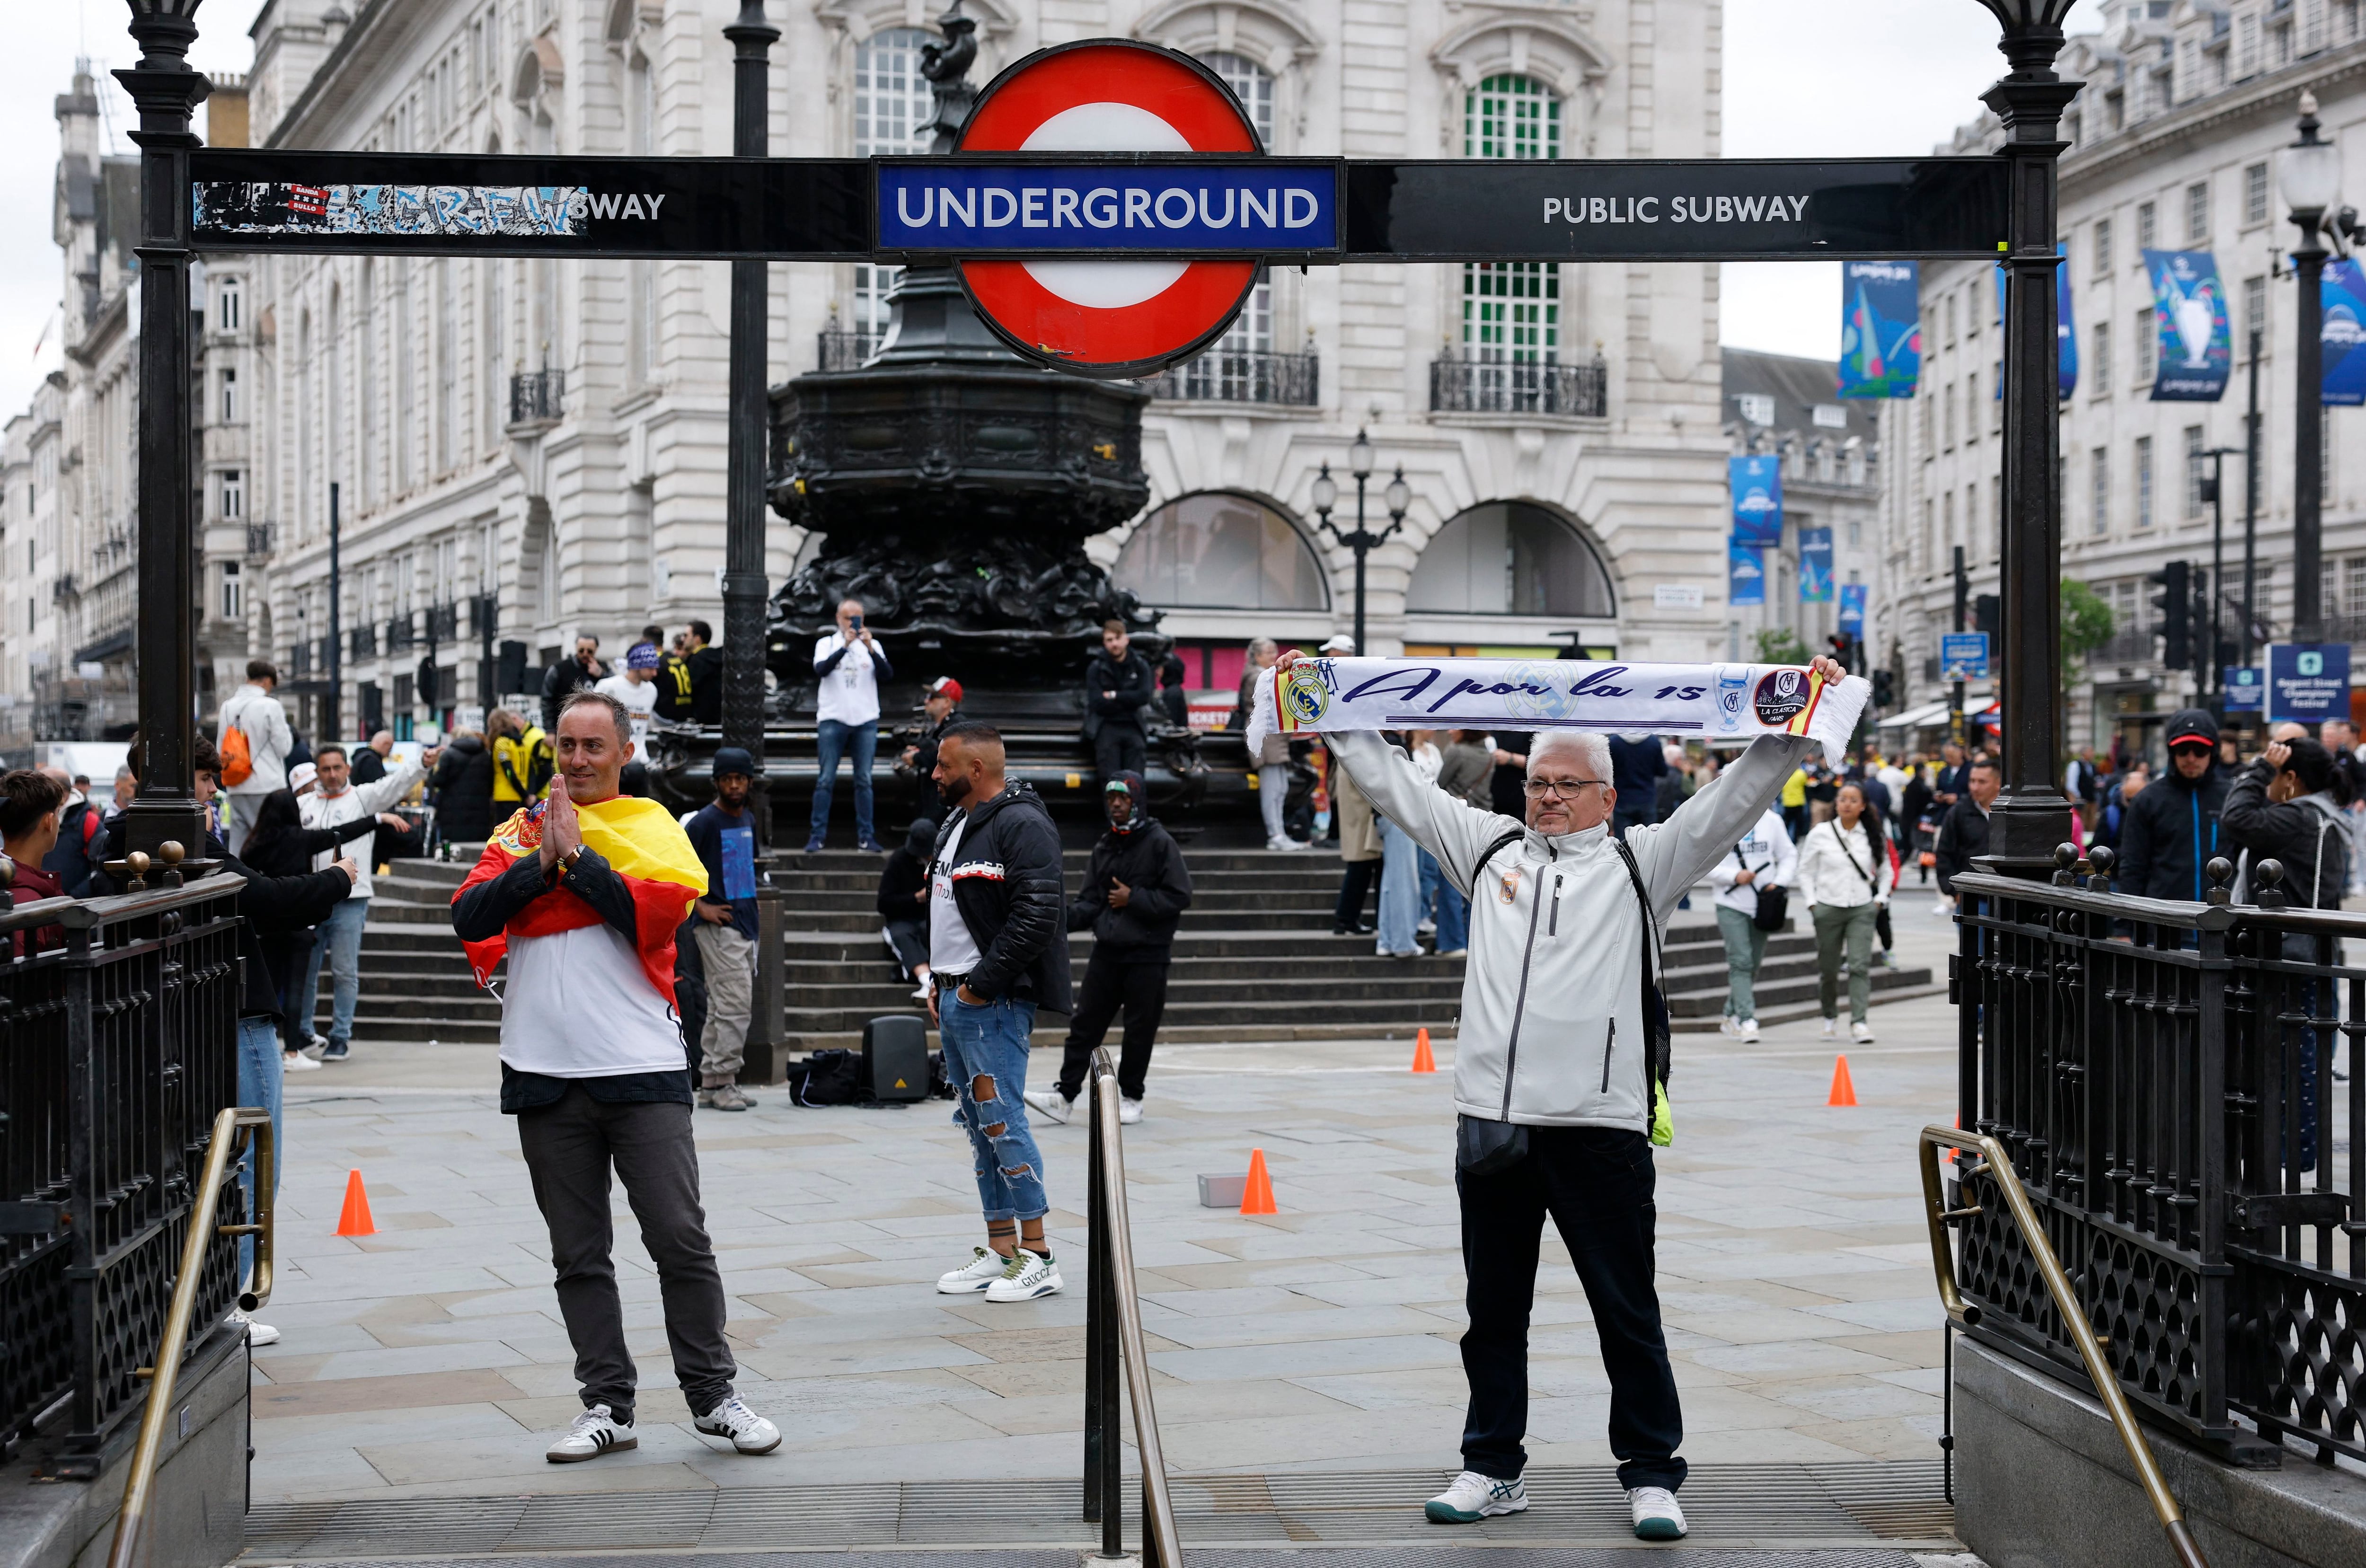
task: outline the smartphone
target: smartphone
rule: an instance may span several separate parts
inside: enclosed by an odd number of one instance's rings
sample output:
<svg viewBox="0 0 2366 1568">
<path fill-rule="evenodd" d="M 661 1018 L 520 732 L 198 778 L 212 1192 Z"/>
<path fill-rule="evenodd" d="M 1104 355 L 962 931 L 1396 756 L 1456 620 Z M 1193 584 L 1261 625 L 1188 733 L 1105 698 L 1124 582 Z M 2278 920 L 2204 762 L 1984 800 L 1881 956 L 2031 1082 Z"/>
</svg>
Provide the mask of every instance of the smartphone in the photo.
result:
<svg viewBox="0 0 2366 1568">
<path fill-rule="evenodd" d="M 860 632 L 863 626 L 863 616 L 860 613 L 851 618 L 850 629 L 854 632 Z"/>
</svg>

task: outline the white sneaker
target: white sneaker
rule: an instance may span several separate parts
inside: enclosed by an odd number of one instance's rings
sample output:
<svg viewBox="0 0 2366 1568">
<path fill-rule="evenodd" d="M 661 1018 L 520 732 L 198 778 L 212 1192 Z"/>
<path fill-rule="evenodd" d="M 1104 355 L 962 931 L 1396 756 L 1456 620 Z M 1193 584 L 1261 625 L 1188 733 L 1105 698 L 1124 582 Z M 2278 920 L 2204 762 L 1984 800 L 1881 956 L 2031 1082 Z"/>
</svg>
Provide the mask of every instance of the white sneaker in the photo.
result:
<svg viewBox="0 0 2366 1568">
<path fill-rule="evenodd" d="M 1838 1038 L 1838 1021 L 1836 1018 L 1825 1018 L 1821 1021 L 1820 1032 L 1821 1038 L 1829 1040 Z"/>
<path fill-rule="evenodd" d="M 1441 958 L 1448 959 L 1466 958 L 1468 954 L 1468 947 L 1460 947 L 1454 949 L 1438 952 L 1435 955 Z"/>
<path fill-rule="evenodd" d="M 1121 1124 L 1131 1125 L 1139 1123 L 1143 1118 L 1143 1102 L 1139 1100 L 1121 1097 L 1119 1117 Z"/>
<path fill-rule="evenodd" d="M 1059 1094 L 1056 1089 L 1023 1090 L 1022 1099 L 1026 1104 L 1053 1123 L 1065 1124 L 1070 1119 L 1073 1102 Z"/>
<path fill-rule="evenodd" d="M 313 1033 L 309 1036 L 308 1043 L 304 1049 L 306 1053 L 317 1061 L 324 1055 L 328 1049 L 330 1042 L 326 1037 L 318 1033 Z"/>
<path fill-rule="evenodd" d="M 936 1288 L 940 1293 L 956 1294 L 983 1292 L 1002 1277 L 1008 1261 L 997 1253 L 983 1247 L 974 1248 L 974 1258 L 965 1268 L 945 1273 L 939 1278 Z"/>
<path fill-rule="evenodd" d="M 1868 1021 L 1856 1021 L 1851 1025 L 1851 1038 L 1853 1043 L 1870 1043 L 1876 1038 Z"/>
<path fill-rule="evenodd" d="M 1434 936 L 1436 932 L 1436 925 L 1433 919 L 1423 919 L 1416 924 L 1416 934 L 1422 936 Z"/>
<path fill-rule="evenodd" d="M 1687 1527 L 1682 1511 L 1673 1493 L 1662 1487 L 1644 1486 L 1631 1489 L 1628 1492 L 1635 1537 L 1647 1540 L 1671 1540 L 1682 1539 L 1687 1534 Z"/>
<path fill-rule="evenodd" d="M 299 1072 L 319 1070 L 322 1065 L 318 1059 L 300 1052 L 294 1054 L 283 1054 L 283 1071 L 287 1072 Z"/>
<path fill-rule="evenodd" d="M 1758 1041 L 1761 1037 L 1760 1024 L 1756 1019 L 1752 1018 L 1741 1021 L 1741 1038 L 1747 1041 Z"/>
<path fill-rule="evenodd" d="M 1309 850 L 1313 847 L 1311 843 L 1286 836 L 1279 841 L 1279 848 L 1286 852 L 1301 852 Z"/>
<path fill-rule="evenodd" d="M 555 1441 L 546 1451 L 546 1459 L 553 1463 L 579 1462 L 613 1451 L 637 1448 L 637 1437 L 631 1427 L 614 1422 L 609 1406 L 603 1404 L 589 1407 L 577 1416 L 567 1433 Z"/>
<path fill-rule="evenodd" d="M 1488 1517 L 1525 1511 L 1529 1506 L 1522 1479 L 1504 1481 L 1465 1470 L 1445 1492 L 1425 1504 L 1425 1516 L 1430 1522 L 1448 1524 L 1477 1522 Z"/>
<path fill-rule="evenodd" d="M 1021 1302 L 1060 1292 L 1065 1286 L 1051 1256 L 1035 1254 L 1023 1247 L 1017 1248 L 999 1275 L 986 1290 L 986 1300 L 994 1303 Z"/>
<path fill-rule="evenodd" d="M 779 1447 L 782 1438 L 774 1424 L 754 1413 L 736 1395 L 704 1416 L 694 1418 L 693 1428 L 701 1434 L 730 1438 L 738 1453 L 754 1455 L 768 1453 Z"/>
<path fill-rule="evenodd" d="M 1728 1037 L 1741 1038 L 1742 1034 L 1741 1021 L 1731 1015 L 1726 1015 L 1721 1021 L 1719 1028 L 1720 1032 Z"/>
<path fill-rule="evenodd" d="M 244 1325 L 250 1347 L 258 1348 L 278 1343 L 281 1338 L 280 1332 L 274 1326 L 255 1322 L 242 1312 L 233 1309 L 226 1317 L 225 1321 L 232 1325 Z"/>
<path fill-rule="evenodd" d="M 1953 903 L 1944 897 L 1934 901 L 1932 911 L 1934 915 L 1942 918 L 1950 917 L 1954 912 Z"/>
</svg>

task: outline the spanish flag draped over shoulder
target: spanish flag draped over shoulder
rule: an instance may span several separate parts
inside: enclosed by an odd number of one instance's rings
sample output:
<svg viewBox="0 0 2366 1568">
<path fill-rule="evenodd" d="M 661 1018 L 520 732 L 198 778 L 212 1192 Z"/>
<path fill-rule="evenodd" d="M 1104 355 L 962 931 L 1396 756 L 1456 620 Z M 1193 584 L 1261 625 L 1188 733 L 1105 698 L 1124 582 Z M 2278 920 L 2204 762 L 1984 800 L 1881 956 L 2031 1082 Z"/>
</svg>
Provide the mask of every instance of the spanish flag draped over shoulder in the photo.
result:
<svg viewBox="0 0 2366 1568">
<path fill-rule="evenodd" d="M 648 979 L 670 1006 L 674 1003 L 675 934 L 695 898 L 708 889 L 706 874 L 682 826 L 657 801 L 623 795 L 575 807 L 584 848 L 599 854 L 625 882 L 637 909 L 636 949 Z M 509 938 L 549 935 L 602 923 L 601 915 L 563 885 L 514 916 L 502 935 L 464 944 L 477 982 L 484 987 L 505 954 Z M 539 853 L 548 805 L 546 799 L 516 812 L 494 832 L 459 891 L 506 874 L 518 859 Z"/>
</svg>

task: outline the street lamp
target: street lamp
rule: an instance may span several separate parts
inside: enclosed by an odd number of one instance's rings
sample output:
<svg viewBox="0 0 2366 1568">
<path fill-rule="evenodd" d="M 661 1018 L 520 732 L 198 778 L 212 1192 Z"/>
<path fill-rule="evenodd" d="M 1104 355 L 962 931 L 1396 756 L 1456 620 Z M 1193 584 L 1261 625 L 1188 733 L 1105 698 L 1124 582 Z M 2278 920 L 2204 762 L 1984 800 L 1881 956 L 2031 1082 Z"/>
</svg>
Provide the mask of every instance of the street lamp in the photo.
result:
<svg viewBox="0 0 2366 1568">
<path fill-rule="evenodd" d="M 1355 558 L 1354 636 L 1358 655 L 1366 654 L 1366 559 L 1369 553 L 1400 530 L 1410 502 L 1410 491 L 1400 465 L 1384 491 L 1384 502 L 1391 516 L 1387 527 L 1375 535 L 1366 525 L 1366 489 L 1374 467 L 1373 448 L 1362 428 L 1349 449 L 1349 469 L 1356 481 L 1356 527 L 1352 533 L 1343 533 L 1332 523 L 1330 514 L 1338 499 L 1337 484 L 1330 476 L 1327 461 L 1323 464 L 1310 491 L 1320 526 L 1335 543 L 1352 549 Z"/>
<path fill-rule="evenodd" d="M 2297 310 L 2294 512 L 2293 641 L 2312 644 L 2322 637 L 2322 545 L 2321 529 L 2322 441 L 2321 389 L 2322 274 L 2327 254 L 2321 237 L 2326 216 L 2338 199 L 2341 174 L 2338 146 L 2320 139 L 2315 95 L 2304 91 L 2300 97 L 2299 139 L 2277 154 L 2278 185 L 2293 222 L 2301 230 L 2301 242 L 2292 254 L 2299 298 Z"/>
</svg>

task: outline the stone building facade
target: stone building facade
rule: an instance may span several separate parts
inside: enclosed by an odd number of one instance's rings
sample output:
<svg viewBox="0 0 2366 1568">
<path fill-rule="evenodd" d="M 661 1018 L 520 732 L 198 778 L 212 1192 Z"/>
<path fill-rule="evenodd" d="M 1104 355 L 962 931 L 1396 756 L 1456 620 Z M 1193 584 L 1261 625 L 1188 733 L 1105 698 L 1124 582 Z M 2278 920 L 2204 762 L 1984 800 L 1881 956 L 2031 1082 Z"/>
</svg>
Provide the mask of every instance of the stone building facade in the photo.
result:
<svg viewBox="0 0 2366 1568">
<path fill-rule="evenodd" d="M 1879 568 L 1880 455 L 1878 410 L 1865 402 L 1839 398 L 1837 367 L 1829 361 L 1728 347 L 1722 354 L 1723 423 L 1731 455 L 1771 454 L 1782 457 L 1785 510 L 1782 544 L 1764 552 L 1763 605 L 1729 608 L 1729 654 L 1739 659 L 1756 659 L 1760 634 L 1788 631 L 1812 652 L 1822 652 L 1840 628 L 1841 586 L 1863 585 L 1869 600 Z M 1801 599 L 1800 534 L 1816 528 L 1831 530 L 1832 589 L 1830 599 Z"/>
</svg>

